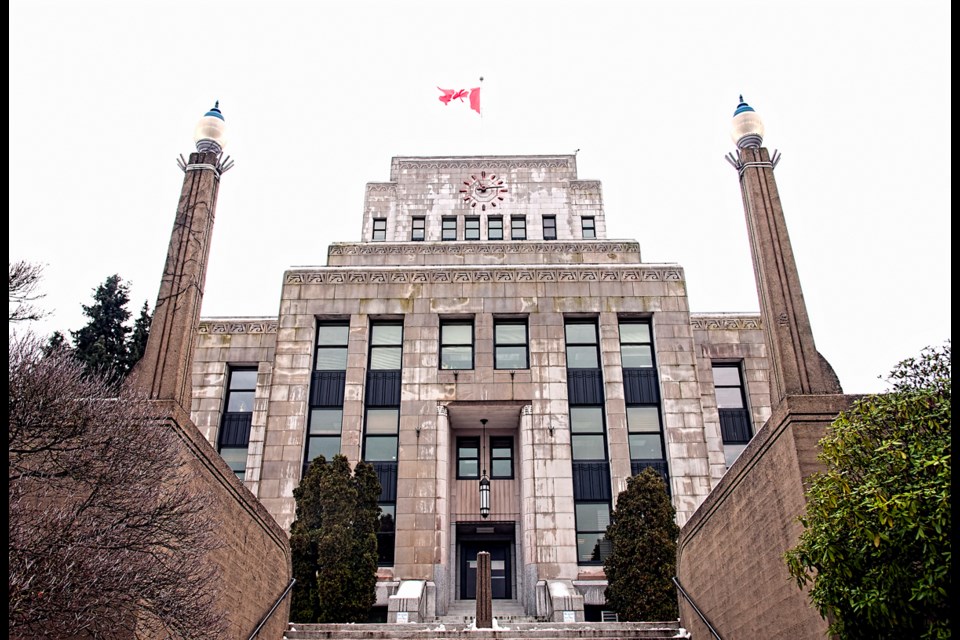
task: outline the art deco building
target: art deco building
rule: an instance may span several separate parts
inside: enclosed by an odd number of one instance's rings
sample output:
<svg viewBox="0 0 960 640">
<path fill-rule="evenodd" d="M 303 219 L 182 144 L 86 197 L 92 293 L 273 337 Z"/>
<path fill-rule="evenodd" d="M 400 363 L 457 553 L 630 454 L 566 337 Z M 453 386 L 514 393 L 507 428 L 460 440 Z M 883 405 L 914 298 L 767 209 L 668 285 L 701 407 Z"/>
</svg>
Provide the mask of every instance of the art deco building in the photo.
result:
<svg viewBox="0 0 960 640">
<path fill-rule="evenodd" d="M 474 598 L 477 550 L 492 553 L 494 603 L 514 600 L 528 614 L 559 620 L 600 619 L 604 601 L 604 533 L 617 496 L 631 475 L 651 466 L 664 477 L 681 525 L 691 516 L 770 412 L 770 368 L 759 315 L 691 314 L 681 265 L 643 263 L 636 240 L 608 239 L 600 181 L 578 177 L 575 155 L 538 156 L 394 157 L 387 181 L 367 183 L 360 240 L 330 245 L 326 265 L 285 271 L 278 317 L 201 319 L 194 362 L 192 417 L 200 429 L 283 528 L 288 530 L 296 512 L 293 491 L 313 456 L 340 454 L 374 463 L 382 485 L 378 603 L 394 619 L 416 620 L 445 613 L 456 601 Z"/>
</svg>

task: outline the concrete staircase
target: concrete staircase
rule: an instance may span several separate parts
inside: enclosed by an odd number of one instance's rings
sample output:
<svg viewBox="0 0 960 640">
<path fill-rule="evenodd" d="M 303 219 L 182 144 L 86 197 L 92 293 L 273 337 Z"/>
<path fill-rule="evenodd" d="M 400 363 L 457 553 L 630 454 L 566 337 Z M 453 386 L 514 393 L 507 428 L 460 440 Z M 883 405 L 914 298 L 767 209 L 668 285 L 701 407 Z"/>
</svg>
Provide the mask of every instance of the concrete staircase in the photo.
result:
<svg viewBox="0 0 960 640">
<path fill-rule="evenodd" d="M 469 626 L 474 622 L 476 613 L 476 600 L 453 600 L 448 608 L 446 615 L 441 616 L 425 621 L 439 624 Z M 534 616 L 530 616 L 526 614 L 521 604 L 515 600 L 499 600 L 493 600 L 493 616 L 501 626 L 511 623 L 530 622 L 541 622 L 545 620 Z"/>
</svg>

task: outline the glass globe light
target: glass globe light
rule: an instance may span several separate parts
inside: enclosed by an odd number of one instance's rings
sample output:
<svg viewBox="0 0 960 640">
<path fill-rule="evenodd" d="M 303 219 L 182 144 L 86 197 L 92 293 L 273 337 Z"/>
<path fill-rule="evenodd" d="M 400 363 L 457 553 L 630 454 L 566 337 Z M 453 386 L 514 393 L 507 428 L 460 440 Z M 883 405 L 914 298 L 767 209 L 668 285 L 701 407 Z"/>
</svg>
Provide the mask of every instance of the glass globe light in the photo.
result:
<svg viewBox="0 0 960 640">
<path fill-rule="evenodd" d="M 222 152 L 226 142 L 224 118 L 218 107 L 220 101 L 216 101 L 215 106 L 203 116 L 197 124 L 194 131 L 194 141 L 199 152 L 207 152 L 212 151 L 216 153 Z"/>
<path fill-rule="evenodd" d="M 740 102 L 733 116 L 731 135 L 732 139 L 739 148 L 755 148 L 760 147 L 763 138 L 764 128 L 762 121 L 759 116 L 752 107 L 743 101 L 744 97 L 740 96 Z"/>
</svg>

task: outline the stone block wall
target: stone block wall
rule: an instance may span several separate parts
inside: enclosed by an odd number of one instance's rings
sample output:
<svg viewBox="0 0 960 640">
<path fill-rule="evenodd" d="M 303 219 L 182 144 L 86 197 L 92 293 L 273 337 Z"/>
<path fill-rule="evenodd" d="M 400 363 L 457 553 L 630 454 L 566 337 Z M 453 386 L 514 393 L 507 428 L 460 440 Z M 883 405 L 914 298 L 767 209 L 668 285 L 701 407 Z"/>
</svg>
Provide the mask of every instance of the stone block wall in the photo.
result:
<svg viewBox="0 0 960 640">
<path fill-rule="evenodd" d="M 723 639 L 754 638 L 793 640 L 800 638 L 824 638 L 827 625 L 788 573 L 782 554 L 796 544 L 802 528 L 796 518 L 805 510 L 804 483 L 810 474 L 821 468 L 817 460 L 818 442 L 833 419 L 853 403 L 855 396 L 830 395 L 822 396 L 787 396 L 703 503 L 681 529 L 677 557 L 677 576 L 682 586 Z M 685 598 L 679 597 L 681 623 L 696 639 L 712 636 Z"/>
<path fill-rule="evenodd" d="M 247 638 L 289 585 L 292 575 L 291 555 L 287 535 L 254 496 L 243 485 L 229 467 L 178 406 L 158 401 L 155 405 L 162 420 L 178 433 L 183 444 L 182 452 L 196 493 L 204 496 L 211 517 L 217 524 L 217 530 L 222 546 L 211 555 L 222 572 L 219 584 L 211 586 L 219 590 L 218 601 L 228 618 L 227 638 Z M 289 616 L 289 595 L 288 593 L 257 636 L 265 640 L 279 640 L 283 635 Z"/>
</svg>

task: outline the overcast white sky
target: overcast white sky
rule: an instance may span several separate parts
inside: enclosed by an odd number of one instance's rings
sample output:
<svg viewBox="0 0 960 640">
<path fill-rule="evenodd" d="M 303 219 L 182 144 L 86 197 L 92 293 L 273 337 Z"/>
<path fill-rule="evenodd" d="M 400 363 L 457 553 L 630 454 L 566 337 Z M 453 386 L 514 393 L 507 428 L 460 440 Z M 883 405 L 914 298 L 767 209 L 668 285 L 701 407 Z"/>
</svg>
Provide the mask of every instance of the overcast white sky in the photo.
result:
<svg viewBox="0 0 960 640">
<path fill-rule="evenodd" d="M 324 265 L 329 242 L 359 240 L 365 182 L 387 181 L 393 155 L 577 154 L 579 178 L 602 181 L 609 238 L 638 239 L 643 261 L 682 265 L 693 312 L 754 312 L 759 309 L 737 177 L 723 156 L 734 149 L 728 130 L 740 93 L 766 122 L 765 146 L 783 153 L 776 175 L 818 348 L 835 368 L 846 393 L 867 393 L 886 389 L 885 375 L 898 361 L 950 338 L 951 158 L 950 6 L 948 0 L 792 2 L 355 1 L 349 2 L 70 1 L 12 0 L 10 12 L 10 257 L 45 264 L 44 307 L 54 313 L 34 328 L 44 334 L 79 329 L 94 288 L 115 272 L 131 284 L 133 314 L 147 300 L 153 310 L 183 176 L 174 159 L 192 151 L 195 122 L 218 98 L 228 126 L 227 152 L 237 163 L 222 179 L 203 308 L 203 316 L 276 316 L 284 269 L 296 265 Z M 464 104 L 442 105 L 437 88 L 475 87 L 483 75 L 482 118 Z"/>
</svg>

